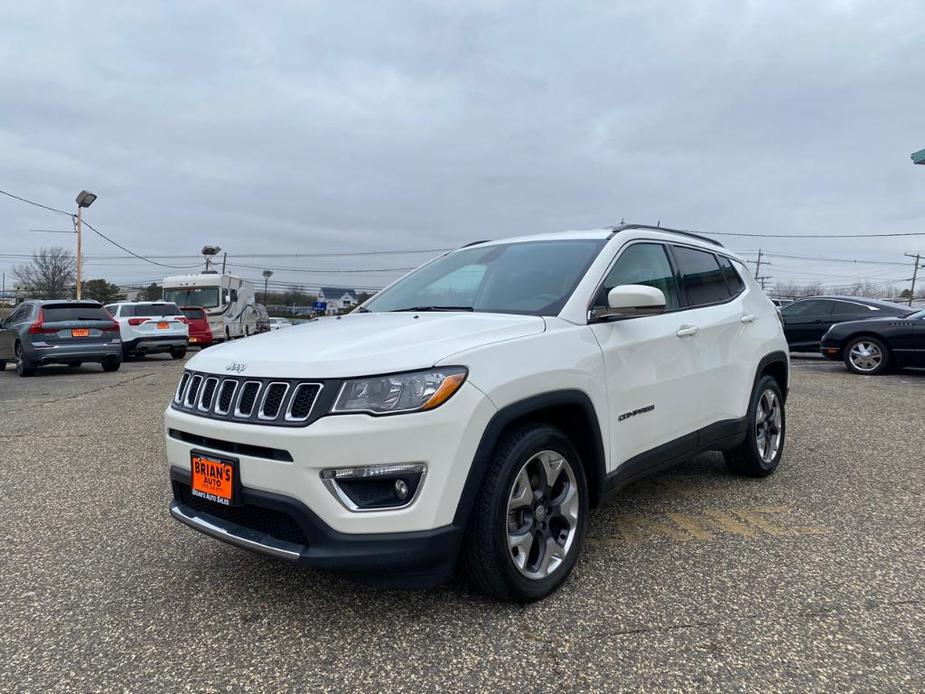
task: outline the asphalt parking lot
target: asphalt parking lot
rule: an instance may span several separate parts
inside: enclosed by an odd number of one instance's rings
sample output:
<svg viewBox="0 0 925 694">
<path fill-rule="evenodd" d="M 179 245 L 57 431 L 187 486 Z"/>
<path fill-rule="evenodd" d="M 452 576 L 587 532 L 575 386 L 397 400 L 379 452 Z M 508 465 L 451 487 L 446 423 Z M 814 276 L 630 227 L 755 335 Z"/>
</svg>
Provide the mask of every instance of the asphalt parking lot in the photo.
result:
<svg viewBox="0 0 925 694">
<path fill-rule="evenodd" d="M 199 535 L 170 519 L 161 419 L 183 364 L 152 356 L 107 375 L 95 366 L 43 370 L 35 379 L 21 379 L 9 370 L 0 374 L 0 488 L 4 505 L 0 582 L 0 690 L 363 690 L 367 691 L 480 690 L 922 690 L 925 682 L 925 372 L 872 377 L 852 376 L 839 365 L 810 359 L 795 361 L 785 457 L 777 474 L 762 481 L 726 475 L 720 456 L 710 453 L 629 489 L 593 516 L 585 555 L 565 588 L 543 602 L 523 607 L 493 603 L 458 582 L 430 592 L 380 591 L 250 554 Z"/>
</svg>

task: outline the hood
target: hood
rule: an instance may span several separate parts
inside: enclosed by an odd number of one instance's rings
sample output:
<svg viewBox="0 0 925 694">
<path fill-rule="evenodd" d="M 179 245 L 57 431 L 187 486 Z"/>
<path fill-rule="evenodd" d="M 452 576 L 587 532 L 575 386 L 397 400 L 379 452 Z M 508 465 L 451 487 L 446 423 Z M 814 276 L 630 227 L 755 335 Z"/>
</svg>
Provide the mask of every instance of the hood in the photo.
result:
<svg viewBox="0 0 925 694">
<path fill-rule="evenodd" d="M 354 313 L 337 318 L 328 317 L 226 343 L 202 351 L 187 362 L 190 369 L 223 374 L 232 362 L 245 365 L 240 374 L 244 376 L 289 378 L 331 378 L 352 377 L 427 368 L 456 353 L 493 343 L 540 333 L 545 330 L 545 321 L 542 317 L 484 313 L 401 312 L 397 313 Z"/>
</svg>

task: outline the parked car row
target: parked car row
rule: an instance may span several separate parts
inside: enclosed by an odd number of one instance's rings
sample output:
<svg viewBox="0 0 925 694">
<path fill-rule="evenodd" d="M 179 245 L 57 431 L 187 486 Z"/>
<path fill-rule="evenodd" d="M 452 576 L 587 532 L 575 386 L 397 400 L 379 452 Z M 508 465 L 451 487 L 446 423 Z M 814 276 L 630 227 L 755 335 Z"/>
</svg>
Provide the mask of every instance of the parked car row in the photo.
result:
<svg viewBox="0 0 925 694">
<path fill-rule="evenodd" d="M 925 311 L 889 302 L 863 298 L 840 296 L 819 296 L 796 301 L 782 308 L 781 313 L 786 338 L 792 352 L 820 352 L 828 359 L 844 362 L 849 371 L 865 375 L 879 375 L 894 367 L 925 367 Z"/>
<path fill-rule="evenodd" d="M 53 364 L 79 366 L 86 362 L 100 363 L 105 371 L 117 371 L 123 361 L 133 356 L 168 353 L 175 359 L 184 359 L 189 347 L 207 348 L 215 342 L 205 309 L 198 306 L 180 306 L 170 301 L 122 301 L 103 305 L 93 300 L 28 300 L 20 303 L 5 320 L 0 321 L 0 372 L 12 362 L 20 376 L 32 376 L 38 367 Z M 265 309 L 258 304 L 257 331 L 264 332 L 291 324 L 285 319 L 270 319 Z"/>
</svg>

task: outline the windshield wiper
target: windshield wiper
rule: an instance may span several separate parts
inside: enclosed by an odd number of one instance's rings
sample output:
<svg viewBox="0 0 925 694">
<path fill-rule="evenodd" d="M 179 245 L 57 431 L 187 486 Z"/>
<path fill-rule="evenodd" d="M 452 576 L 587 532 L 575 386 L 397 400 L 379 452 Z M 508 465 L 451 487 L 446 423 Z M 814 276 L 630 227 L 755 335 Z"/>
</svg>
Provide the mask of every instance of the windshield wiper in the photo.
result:
<svg viewBox="0 0 925 694">
<path fill-rule="evenodd" d="M 358 306 L 355 310 L 356 312 L 361 313 L 367 313 L 371 312 L 370 309 L 366 308 L 362 306 Z"/>
<path fill-rule="evenodd" d="M 474 308 L 470 306 L 419 306 L 396 309 L 394 309 L 390 312 L 426 312 L 431 311 L 435 312 L 444 311 L 448 312 L 463 311 L 473 312 Z"/>
</svg>

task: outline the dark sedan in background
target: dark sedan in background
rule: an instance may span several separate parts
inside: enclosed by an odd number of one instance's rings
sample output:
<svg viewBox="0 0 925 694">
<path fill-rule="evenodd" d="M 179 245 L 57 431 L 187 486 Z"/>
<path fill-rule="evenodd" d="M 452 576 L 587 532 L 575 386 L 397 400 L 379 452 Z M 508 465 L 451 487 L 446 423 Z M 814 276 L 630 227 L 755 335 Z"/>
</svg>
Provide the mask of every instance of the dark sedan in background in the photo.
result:
<svg viewBox="0 0 925 694">
<path fill-rule="evenodd" d="M 831 326 L 837 323 L 888 317 L 903 318 L 916 310 L 899 304 L 871 299 L 843 296 L 820 296 L 798 300 L 784 307 L 780 311 L 783 320 L 785 335 L 791 350 L 798 352 L 817 352 L 822 337 Z"/>
<path fill-rule="evenodd" d="M 904 318 L 884 318 L 872 320 L 845 322 L 832 326 L 821 339 L 821 350 L 823 355 L 832 360 L 843 360 L 849 370 L 864 375 L 876 375 L 887 371 L 891 366 L 904 367 L 925 367 L 925 309 Z"/>
</svg>

